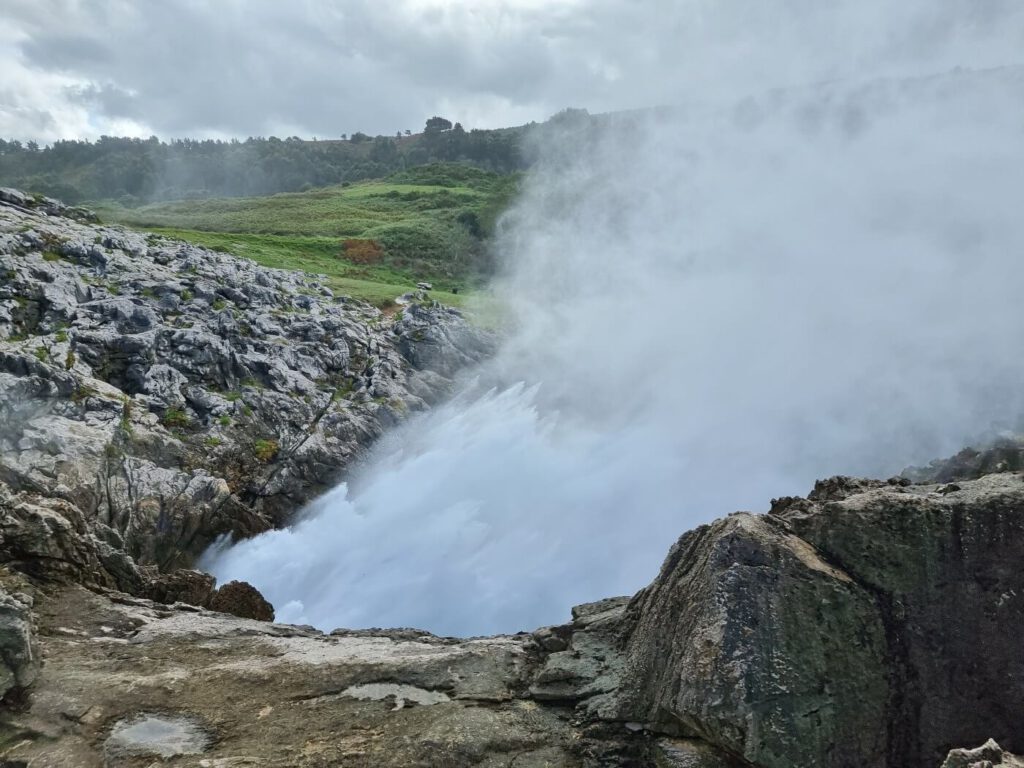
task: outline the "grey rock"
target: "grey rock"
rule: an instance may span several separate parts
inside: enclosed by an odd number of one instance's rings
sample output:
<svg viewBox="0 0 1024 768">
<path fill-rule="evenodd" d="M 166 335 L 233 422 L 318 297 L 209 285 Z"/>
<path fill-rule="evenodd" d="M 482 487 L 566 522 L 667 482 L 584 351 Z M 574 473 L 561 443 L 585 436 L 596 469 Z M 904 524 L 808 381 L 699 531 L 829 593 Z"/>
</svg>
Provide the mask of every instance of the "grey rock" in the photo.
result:
<svg viewBox="0 0 1024 768">
<path fill-rule="evenodd" d="M 251 262 L 184 243 L 92 223 L 56 202 L 6 190 L 0 208 L 0 391 L 0 478 L 12 494 L 32 493 L 72 504 L 86 528 L 102 526 L 116 533 L 129 556 L 139 564 L 171 569 L 188 565 L 217 535 L 248 536 L 283 522 L 304 503 L 335 485 L 386 428 L 448 394 L 458 369 L 487 355 L 492 340 L 443 307 L 409 308 L 424 343 L 395 332 L 396 323 L 364 303 L 338 299 L 308 275 L 262 268 Z M 43 259 L 44 250 L 61 255 Z"/>
<path fill-rule="evenodd" d="M 813 765 L 875 767 L 938 765 L 951 744 L 969 742 L 988 732 L 1017 752 L 1023 747 L 1017 714 L 1024 709 L 1024 657 L 1018 651 L 1024 620 L 1024 576 L 1016 565 L 1024 554 L 1024 484 L 1017 474 L 998 474 L 956 484 L 958 489 L 837 478 L 817 484 L 813 498 L 778 500 L 768 516 L 737 514 L 686 534 L 676 543 L 655 582 L 632 599 L 623 622 L 625 665 L 620 677 L 618 716 L 669 734 L 701 739 L 757 766 Z"/>
<path fill-rule="evenodd" d="M 39 675 L 41 663 L 41 655 L 36 633 L 35 621 L 31 612 L 32 598 L 21 592 L 12 594 L 0 587 L 0 701 L 16 695 L 29 687 Z"/>
<path fill-rule="evenodd" d="M 1004 751 L 994 739 L 988 739 L 982 746 L 972 749 L 959 748 L 951 750 L 940 768 L 994 768 L 999 765 L 1008 768 L 1024 768 L 1024 759 Z"/>
</svg>

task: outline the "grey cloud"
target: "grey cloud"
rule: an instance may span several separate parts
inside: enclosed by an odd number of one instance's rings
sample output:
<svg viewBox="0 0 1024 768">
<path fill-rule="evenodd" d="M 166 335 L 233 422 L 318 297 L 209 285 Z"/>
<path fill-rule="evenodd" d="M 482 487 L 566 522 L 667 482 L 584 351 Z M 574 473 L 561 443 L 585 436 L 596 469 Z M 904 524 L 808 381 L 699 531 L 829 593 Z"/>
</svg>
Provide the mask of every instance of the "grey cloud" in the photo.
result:
<svg viewBox="0 0 1024 768">
<path fill-rule="evenodd" d="M 383 3 L 372 0 L 313 2 L 167 0 L 159 3 L 87 0 L 14 0 L 0 13 L 17 41 L 0 52 L 0 88 L 4 88 L 4 56 L 24 70 L 0 132 L 32 129 L 12 116 L 18 107 L 64 115 L 64 132 L 94 132 L 125 119 L 161 135 L 251 135 L 286 131 L 330 137 L 359 130 L 374 133 L 421 127 L 424 118 L 437 112 L 484 127 L 546 117 L 568 105 L 603 111 L 682 101 L 714 91 L 733 98 L 738 90 L 801 84 L 809 51 L 820 64 L 813 77 L 829 79 L 897 66 L 941 68 L 961 59 L 955 51 L 985 41 L 984 65 L 1014 63 L 1024 50 L 1024 7 L 1006 0 L 951 0 L 940 5 L 896 4 L 880 13 L 874 3 L 837 8 L 805 0 L 780 0 L 763 5 L 707 0 L 626 2 L 611 0 L 473 2 L 426 5 L 423 0 Z M 65 119 L 68 107 L 86 111 L 72 124 Z M 817 19 L 815 24 L 792 25 L 788 18 Z M 43 86 L 45 76 L 74 81 Z M 29 74 L 41 77 L 38 87 L 24 83 Z M 814 37 L 799 34 L 814 28 Z"/>
</svg>

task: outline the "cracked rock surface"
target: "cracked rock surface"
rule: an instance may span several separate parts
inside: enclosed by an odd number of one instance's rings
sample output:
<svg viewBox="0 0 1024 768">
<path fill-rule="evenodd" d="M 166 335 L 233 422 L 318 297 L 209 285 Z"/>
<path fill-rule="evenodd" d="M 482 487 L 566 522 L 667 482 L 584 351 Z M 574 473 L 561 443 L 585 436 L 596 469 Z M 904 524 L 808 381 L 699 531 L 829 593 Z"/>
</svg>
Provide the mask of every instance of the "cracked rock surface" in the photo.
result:
<svg viewBox="0 0 1024 768">
<path fill-rule="evenodd" d="M 372 307 L 336 295 L 306 274 L 262 268 L 251 262 L 181 242 L 84 221 L 84 213 L 6 189 L 0 199 L 0 499 L 6 508 L 29 505 L 41 525 L 96 539 L 74 558 L 112 560 L 111 550 L 162 570 L 186 567 L 219 535 L 247 536 L 278 525 L 308 500 L 335 485 L 386 428 L 448 395 L 456 372 L 488 355 L 492 341 L 452 310 L 435 305 L 410 305 L 395 319 Z"/>
</svg>

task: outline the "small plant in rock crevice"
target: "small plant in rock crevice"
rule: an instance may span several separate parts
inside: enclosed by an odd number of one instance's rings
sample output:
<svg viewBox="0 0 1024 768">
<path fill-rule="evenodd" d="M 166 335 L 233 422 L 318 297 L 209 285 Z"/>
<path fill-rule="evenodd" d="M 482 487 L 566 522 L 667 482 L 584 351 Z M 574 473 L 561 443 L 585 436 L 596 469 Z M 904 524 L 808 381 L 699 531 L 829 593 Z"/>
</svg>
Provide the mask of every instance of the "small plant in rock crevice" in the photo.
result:
<svg viewBox="0 0 1024 768">
<path fill-rule="evenodd" d="M 273 460 L 279 452 L 280 448 L 278 441 L 273 439 L 257 439 L 253 444 L 253 452 L 255 457 L 263 463 L 267 463 Z"/>
</svg>

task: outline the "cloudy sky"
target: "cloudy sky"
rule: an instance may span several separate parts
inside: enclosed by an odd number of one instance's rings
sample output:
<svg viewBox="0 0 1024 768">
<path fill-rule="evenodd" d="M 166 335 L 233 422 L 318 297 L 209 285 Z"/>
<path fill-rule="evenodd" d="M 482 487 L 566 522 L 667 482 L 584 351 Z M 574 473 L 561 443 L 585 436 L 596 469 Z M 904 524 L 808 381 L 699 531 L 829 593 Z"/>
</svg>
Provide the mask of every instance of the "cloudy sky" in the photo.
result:
<svg viewBox="0 0 1024 768">
<path fill-rule="evenodd" d="M 970 62 L 979 66 L 1015 63 L 1024 49 L 1024 17 L 1018 0 L 903 0 L 898 3 L 823 3 L 805 0 L 393 0 L 0 0 L 0 136 L 41 141 L 109 134 L 172 137 L 274 135 L 334 137 L 359 130 L 371 134 L 420 129 L 426 117 L 439 113 L 470 127 L 501 127 L 545 118 L 569 105 L 596 112 L 683 101 L 697 94 L 800 84 L 858 73 L 928 72 L 964 61 L 963 48 L 971 48 Z"/>
</svg>

